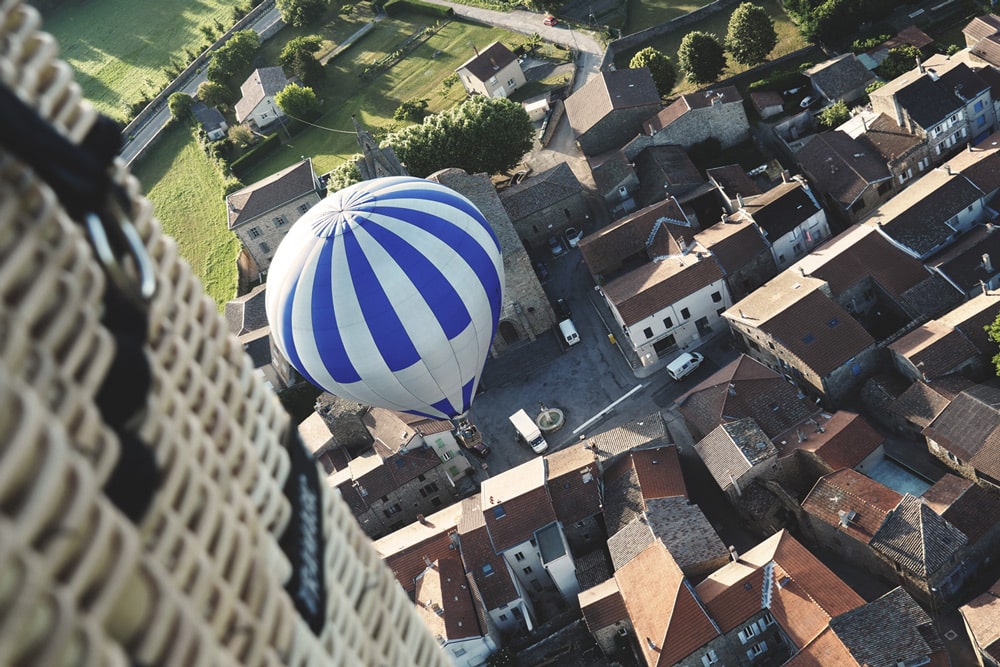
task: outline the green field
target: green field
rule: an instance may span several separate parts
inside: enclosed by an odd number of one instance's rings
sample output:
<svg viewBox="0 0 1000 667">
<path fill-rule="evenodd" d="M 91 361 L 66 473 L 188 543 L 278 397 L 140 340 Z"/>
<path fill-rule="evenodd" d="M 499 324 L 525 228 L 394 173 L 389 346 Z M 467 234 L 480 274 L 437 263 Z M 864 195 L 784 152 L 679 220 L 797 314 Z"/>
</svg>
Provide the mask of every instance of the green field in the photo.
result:
<svg viewBox="0 0 1000 667">
<path fill-rule="evenodd" d="M 133 0 L 101 0 L 89 2 L 67 2 L 47 14 L 44 29 L 59 40 L 62 58 L 73 66 L 84 94 L 99 110 L 121 122 L 128 120 L 124 105 L 159 92 L 169 81 L 164 71 L 172 60 L 190 62 L 184 52 L 187 48 L 200 52 L 209 40 L 198 30 L 200 25 L 211 25 L 217 20 L 228 28 L 233 22 L 231 0 L 202 0 L 194 3 L 183 0 L 158 0 L 154 2 L 137 2 Z"/>
<path fill-rule="evenodd" d="M 235 260 L 239 249 L 238 239 L 227 228 L 222 179 L 217 169 L 202 152 L 187 126 L 175 124 L 166 129 L 145 158 L 133 168 L 134 173 L 140 180 L 166 232 L 176 240 L 181 254 L 191 265 L 194 272 L 202 281 L 209 296 L 221 306 L 236 295 L 237 275 Z"/>
<path fill-rule="evenodd" d="M 626 22 L 622 29 L 622 35 L 628 35 L 658 25 L 688 13 L 705 5 L 707 2 L 700 0 L 687 1 L 679 0 L 628 0 L 627 5 L 627 17 Z"/>
</svg>

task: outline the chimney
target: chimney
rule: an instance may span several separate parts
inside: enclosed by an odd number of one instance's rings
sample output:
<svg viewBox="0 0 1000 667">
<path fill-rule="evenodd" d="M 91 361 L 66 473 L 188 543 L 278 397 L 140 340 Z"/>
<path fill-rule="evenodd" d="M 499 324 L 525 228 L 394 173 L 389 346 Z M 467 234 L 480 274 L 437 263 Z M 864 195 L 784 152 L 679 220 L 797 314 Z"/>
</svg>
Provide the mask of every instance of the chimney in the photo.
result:
<svg viewBox="0 0 1000 667">
<path fill-rule="evenodd" d="M 428 522 L 423 514 L 418 514 L 417 517 L 417 521 L 422 525 L 427 526 L 431 526 L 430 522 Z"/>
<path fill-rule="evenodd" d="M 989 253 L 983 253 L 981 258 L 983 267 L 988 273 L 993 271 L 991 260 Z"/>
<path fill-rule="evenodd" d="M 989 292 L 986 283 L 980 279 L 979 283 L 982 291 L 983 296 L 988 296 Z"/>
<path fill-rule="evenodd" d="M 798 268 L 801 275 L 801 276 L 806 277 L 807 274 L 806 273 L 804 269 L 804 267 L 800 266 Z"/>
<path fill-rule="evenodd" d="M 991 222 L 987 222 L 985 226 L 985 227 L 988 234 L 994 233 L 993 232 L 995 228 L 994 224 Z"/>
<path fill-rule="evenodd" d="M 733 562 L 740 562 L 738 553 L 734 545 L 729 545 L 728 549 L 730 556 Z"/>
<path fill-rule="evenodd" d="M 660 650 L 656 643 L 649 637 L 647 636 L 646 638 L 646 642 L 649 649 L 653 651 L 658 651 Z"/>
<path fill-rule="evenodd" d="M 944 167 L 946 171 L 946 172 L 949 176 L 953 175 L 953 173 L 950 165 L 945 163 Z"/>
<path fill-rule="evenodd" d="M 916 62 L 916 66 L 920 73 L 925 73 L 925 69 L 922 64 L 919 56 L 915 57 Z"/>
<path fill-rule="evenodd" d="M 735 385 L 731 382 L 728 387 L 728 394 L 732 396 L 733 396 L 737 395 L 737 391 Z"/>
<path fill-rule="evenodd" d="M 744 207 L 744 203 L 742 195 L 739 193 L 737 193 L 737 199 L 738 207 L 741 209 L 745 208 Z"/>
<path fill-rule="evenodd" d="M 493 69 L 498 71 L 499 67 L 497 63 L 494 58 L 492 58 L 490 59 Z"/>
<path fill-rule="evenodd" d="M 901 128 L 905 128 L 902 110 L 897 97 L 894 93 L 892 96 L 897 125 Z"/>
<path fill-rule="evenodd" d="M 973 152 L 973 148 L 971 142 L 967 142 L 967 149 L 969 153 Z"/>
<path fill-rule="evenodd" d="M 781 173 L 782 182 L 785 183 L 789 183 L 790 181 L 790 173 L 787 169 L 783 169 Z"/>
</svg>

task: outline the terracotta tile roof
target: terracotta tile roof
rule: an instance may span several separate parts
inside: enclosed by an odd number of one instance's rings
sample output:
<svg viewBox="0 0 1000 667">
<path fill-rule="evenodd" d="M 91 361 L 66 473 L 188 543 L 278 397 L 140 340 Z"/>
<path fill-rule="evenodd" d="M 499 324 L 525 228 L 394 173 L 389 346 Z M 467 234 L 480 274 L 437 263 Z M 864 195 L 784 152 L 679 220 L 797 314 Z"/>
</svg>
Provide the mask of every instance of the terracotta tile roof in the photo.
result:
<svg viewBox="0 0 1000 667">
<path fill-rule="evenodd" d="M 230 231 L 239 225 L 252 220 L 284 204 L 316 191 L 317 185 L 310 157 L 300 162 L 233 193 L 226 197 L 227 205 L 228 224 Z"/>
<path fill-rule="evenodd" d="M 762 193 L 757 184 L 747 174 L 740 164 L 732 164 L 719 167 L 710 168 L 706 170 L 706 177 L 724 191 L 726 196 L 733 200 L 737 194 L 748 196 Z"/>
<path fill-rule="evenodd" d="M 745 198 L 744 210 L 751 215 L 756 223 L 764 229 L 769 239 L 776 242 L 822 209 L 801 182 L 793 180 L 789 182 L 783 182 L 763 194 Z"/>
<path fill-rule="evenodd" d="M 954 399 L 923 432 L 926 437 L 933 440 L 963 460 L 994 478 L 1000 478 L 1000 389 L 989 385 L 977 385 L 965 390 Z"/>
<path fill-rule="evenodd" d="M 593 276 L 605 274 L 619 266 L 625 259 L 646 251 L 650 236 L 658 222 L 679 233 L 693 234 L 692 225 L 675 199 L 670 198 L 642 209 L 583 238 L 579 245 L 583 258 Z"/>
<path fill-rule="evenodd" d="M 962 332 L 937 320 L 932 320 L 917 328 L 889 345 L 889 349 L 907 360 L 922 373 L 925 380 L 931 381 L 937 378 L 957 371 L 960 367 L 971 359 L 980 358 L 980 352 L 965 336 Z"/>
<path fill-rule="evenodd" d="M 639 645 L 648 666 L 672 666 L 719 635 L 718 631 L 703 607 L 699 604 L 676 562 L 672 558 L 662 542 L 656 541 L 615 574 L 616 579 L 637 636 Z"/>
<path fill-rule="evenodd" d="M 988 532 L 1000 523 L 1000 496 L 985 489 L 968 480 L 946 473 L 939 481 L 924 493 L 923 500 L 936 512 L 966 535 L 970 544 L 976 544 Z"/>
<path fill-rule="evenodd" d="M 926 504 L 938 514 L 943 516 L 947 509 L 963 495 L 975 482 L 950 473 L 946 473 L 921 496 Z"/>
<path fill-rule="evenodd" d="M 456 71 L 465 68 L 481 82 L 485 82 L 492 78 L 496 72 L 502 69 L 516 60 L 515 54 L 497 40 L 459 66 Z"/>
<path fill-rule="evenodd" d="M 266 97 L 274 96 L 288 85 L 288 80 L 280 66 L 255 69 L 251 74 L 240 86 L 241 98 L 233 108 L 238 122 L 242 123 Z"/>
<path fill-rule="evenodd" d="M 580 442 L 546 456 L 547 470 L 547 487 L 556 516 L 565 524 L 571 524 L 598 513 L 603 508 L 598 478 L 600 473 L 594 454 Z"/>
<path fill-rule="evenodd" d="M 719 222 L 693 236 L 697 242 L 711 252 L 723 270 L 728 275 L 735 273 L 747 265 L 753 259 L 764 252 L 769 252 L 766 243 L 757 226 L 742 216 L 727 216 L 726 223 Z"/>
<path fill-rule="evenodd" d="M 741 556 L 738 562 L 730 562 L 700 583 L 696 589 L 708 611 L 725 633 L 730 631 L 764 609 L 765 592 L 770 594 L 768 610 L 796 646 L 801 649 L 828 627 L 829 619 L 864 604 L 864 600 L 841 580 L 786 531 L 782 530 Z"/>
<path fill-rule="evenodd" d="M 921 137 L 901 128 L 892 118 L 880 112 L 873 120 L 867 122 L 867 130 L 856 138 L 861 142 L 869 146 L 887 161 L 893 161 L 905 155 L 914 148 L 925 142 Z"/>
<path fill-rule="evenodd" d="M 519 598 L 519 596 L 503 557 L 496 554 L 483 518 L 483 513 L 480 504 L 480 494 L 462 501 L 462 518 L 459 523 L 461 555 L 466 569 L 478 589 L 487 610 L 499 608 Z"/>
<path fill-rule="evenodd" d="M 970 38 L 975 42 L 1000 32 L 1000 17 L 991 13 L 984 15 L 975 17 L 964 27 L 962 31 L 964 35 Z"/>
<path fill-rule="evenodd" d="M 769 107 L 777 106 L 783 108 L 783 99 L 778 91 L 751 91 L 750 96 L 751 103 L 760 114 Z"/>
<path fill-rule="evenodd" d="M 912 185 L 878 208 L 865 220 L 865 224 L 877 227 L 880 232 L 923 257 L 947 241 L 956 231 L 947 224 L 950 219 L 983 197 L 983 192 L 965 177 L 957 173 L 950 175 L 942 169 L 935 169 L 919 179 Z"/>
<path fill-rule="evenodd" d="M 848 53 L 826 61 L 822 62 L 807 69 L 803 72 L 811 81 L 814 87 L 831 102 L 844 99 L 858 89 L 863 88 L 876 79 L 874 74 L 865 67 L 853 53 Z"/>
<path fill-rule="evenodd" d="M 426 563 L 445 558 L 450 554 L 456 553 L 452 536 L 457 533 L 459 523 L 462 513 L 462 503 L 456 503 L 425 518 L 425 522 L 414 522 L 377 540 L 373 543 L 377 553 L 393 572 L 399 582 L 408 593 L 413 592 L 415 579 L 426 567 Z"/>
<path fill-rule="evenodd" d="M 962 174 L 985 193 L 990 194 L 1000 188 L 1000 131 L 993 134 L 975 146 L 959 153 L 947 162 L 953 171 L 957 171 Z"/>
<path fill-rule="evenodd" d="M 531 539 L 536 531 L 556 521 L 557 517 L 545 488 L 540 488 L 507 501 L 490 503 L 490 497 L 483 493 L 484 515 L 496 551 L 500 552 Z M 504 514 L 500 514 L 501 507 Z"/>
<path fill-rule="evenodd" d="M 961 304 L 939 318 L 941 322 L 956 327 L 970 340 L 983 355 L 993 355 L 996 350 L 996 343 L 989 338 L 984 328 L 993 322 L 1000 313 L 1000 294 L 994 292 L 989 294 L 978 294 L 971 299 Z"/>
<path fill-rule="evenodd" d="M 722 104 L 737 103 L 742 104 L 742 98 L 735 86 L 724 86 L 719 88 L 683 95 L 656 115 L 643 123 L 643 129 L 648 134 L 653 134 L 665 128 L 682 116 L 693 110 L 708 108 L 712 106 L 714 100 L 719 100 Z"/>
<path fill-rule="evenodd" d="M 643 515 L 633 515 L 632 519 L 620 529 L 608 538 L 607 545 L 615 571 L 619 570 L 632 560 L 657 538 L 654 534 Z"/>
<path fill-rule="evenodd" d="M 617 309 L 626 326 L 630 326 L 671 305 L 723 279 L 724 275 L 720 266 L 712 256 L 701 257 L 699 253 L 691 252 L 683 255 L 673 255 L 660 261 L 647 263 L 606 284 L 603 288 L 604 295 Z"/>
<path fill-rule="evenodd" d="M 781 667 L 829 667 L 835 665 L 839 667 L 861 667 L 837 636 L 831 629 L 827 628 L 786 662 Z"/>
<path fill-rule="evenodd" d="M 950 559 L 967 544 L 967 537 L 955 527 L 948 523 L 925 503 L 910 494 L 906 494 L 897 506 L 889 515 L 870 543 L 876 551 L 898 564 L 911 574 L 923 579 L 929 578 L 943 568 L 949 567 Z"/>
<path fill-rule="evenodd" d="M 484 632 L 480 627 L 473 599 L 467 581 L 461 559 L 457 553 L 452 553 L 445 557 L 433 562 L 432 566 L 425 569 L 422 575 L 418 580 L 415 595 L 416 611 L 433 636 L 438 637 L 445 641 L 458 640 L 483 636 Z"/>
<path fill-rule="evenodd" d="M 678 496 L 687 498 L 687 493 L 681 469 L 677 447 L 671 444 L 662 446 L 648 447 L 633 450 L 629 457 L 636 472 L 642 495 L 645 500 Z"/>
<path fill-rule="evenodd" d="M 901 494 L 849 468 L 845 468 L 820 478 L 802 503 L 803 509 L 811 515 L 864 544 L 868 544 L 881 526 L 889 512 L 894 509 L 902 498 Z M 847 519 L 853 513 L 853 518 Z"/>
<path fill-rule="evenodd" d="M 654 537 L 660 539 L 665 545 L 669 545 L 669 552 L 683 571 L 703 571 L 706 564 L 711 567 L 726 559 L 729 553 L 727 548 L 707 518 L 698 506 L 679 496 L 647 500 L 646 519 Z"/>
<path fill-rule="evenodd" d="M 807 173 L 816 188 L 832 197 L 845 209 L 850 208 L 870 185 L 891 179 L 891 175 L 884 161 L 866 149 L 864 143 L 837 130 L 816 135 L 797 152 L 795 158 L 803 171 Z"/>
<path fill-rule="evenodd" d="M 581 592 L 578 600 L 585 623 L 592 634 L 627 618 L 628 613 L 623 600 L 616 581 L 612 578 L 596 586 Z"/>
<path fill-rule="evenodd" d="M 649 71 L 647 68 L 614 70 L 601 72 L 565 100 L 566 114 L 577 138 L 585 133 L 614 110 L 633 108 L 660 104 L 660 97 Z"/>
<path fill-rule="evenodd" d="M 961 607 L 960 611 L 979 647 L 995 659 L 1000 660 L 1000 579 L 989 590 Z"/>
<path fill-rule="evenodd" d="M 748 356 L 741 356 L 680 397 L 677 402 L 679 409 L 696 438 L 703 437 L 722 423 L 747 417 L 752 418 L 769 438 L 785 432 L 819 412 L 817 406 L 803 396 L 779 374 Z"/>
<path fill-rule="evenodd" d="M 661 439 L 664 444 L 669 443 L 670 439 L 662 416 L 659 412 L 655 412 L 612 429 L 588 437 L 584 445 L 603 461 L 607 461 L 638 447 Z"/>
<path fill-rule="evenodd" d="M 813 452 L 833 470 L 844 468 L 852 468 L 860 463 L 884 443 L 885 439 L 865 418 L 855 413 L 841 410 L 836 412 L 822 424 L 823 430 L 802 428 L 801 432 L 806 439 L 796 444 L 796 448 Z"/>
<path fill-rule="evenodd" d="M 721 489 L 728 491 L 734 483 L 739 484 L 742 478 L 755 466 L 778 455 L 778 451 L 752 417 L 729 421 L 720 425 L 695 444 L 696 451 Z"/>
<path fill-rule="evenodd" d="M 572 170 L 564 161 L 545 171 L 528 178 L 523 181 L 504 190 L 499 193 L 500 199 L 511 220 L 516 221 L 537 213 L 563 200 L 581 195 L 582 187 Z"/>
<path fill-rule="evenodd" d="M 895 246 L 871 227 L 859 223 L 822 244 L 811 253 L 795 264 L 791 270 L 804 271 L 806 275 L 826 281 L 835 297 L 862 281 L 870 277 L 891 296 L 900 297 L 907 291 L 927 279 L 928 274 L 921 262 Z"/>
<path fill-rule="evenodd" d="M 890 412 L 908 421 L 919 428 L 925 428 L 949 405 L 952 399 L 965 389 L 971 386 L 975 383 L 959 374 L 938 378 L 931 384 L 920 381 L 914 383 L 896 399 L 892 403 L 889 407 Z"/>
<path fill-rule="evenodd" d="M 929 616 L 903 588 L 897 587 L 876 600 L 840 615 L 830 621 L 830 626 L 858 663 L 870 667 L 896 667 L 897 663 L 915 661 L 935 653 L 944 653 L 944 644 Z"/>
</svg>

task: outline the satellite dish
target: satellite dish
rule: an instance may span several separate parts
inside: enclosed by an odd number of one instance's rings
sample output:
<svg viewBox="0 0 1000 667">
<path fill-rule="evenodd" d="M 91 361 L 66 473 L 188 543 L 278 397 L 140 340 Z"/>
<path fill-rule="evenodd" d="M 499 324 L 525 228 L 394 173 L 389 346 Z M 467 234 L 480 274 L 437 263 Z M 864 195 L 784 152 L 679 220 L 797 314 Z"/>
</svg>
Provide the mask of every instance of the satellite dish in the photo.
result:
<svg viewBox="0 0 1000 667">
<path fill-rule="evenodd" d="M 304 377 L 324 390 L 357 402 L 439 419 L 463 417 L 471 405 L 499 321 L 504 277 L 500 247 L 486 219 L 468 199 L 439 183 L 411 177 L 386 177 L 358 183 L 328 196 L 296 222 L 278 247 L 269 269 L 265 306 L 275 346 Z"/>
</svg>

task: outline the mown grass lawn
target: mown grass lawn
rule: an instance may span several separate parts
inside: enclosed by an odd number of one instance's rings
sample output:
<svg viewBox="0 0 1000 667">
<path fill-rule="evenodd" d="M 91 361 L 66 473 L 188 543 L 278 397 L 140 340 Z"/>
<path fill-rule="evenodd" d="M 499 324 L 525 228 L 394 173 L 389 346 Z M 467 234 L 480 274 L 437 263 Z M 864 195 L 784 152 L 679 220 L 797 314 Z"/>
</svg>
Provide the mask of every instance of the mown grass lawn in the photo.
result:
<svg viewBox="0 0 1000 667">
<path fill-rule="evenodd" d="M 133 172 L 141 181 L 166 232 L 176 240 L 181 254 L 191 265 L 194 272 L 201 279 L 208 294 L 220 306 L 235 297 L 237 282 L 236 260 L 239 244 L 235 236 L 227 229 L 222 176 L 199 147 L 189 127 L 181 124 L 174 124 L 164 131 L 147 156 L 134 166 Z"/>
<path fill-rule="evenodd" d="M 685 34 L 697 30 L 715 34 L 720 41 L 724 40 L 728 27 L 729 18 L 738 5 L 733 5 L 681 30 L 669 33 L 647 44 L 670 56 L 676 64 L 679 45 Z M 769 55 L 769 59 L 774 59 L 808 46 L 808 42 L 803 38 L 798 28 L 784 11 L 779 0 L 764 0 L 760 3 L 773 20 L 778 37 L 778 42 L 775 48 Z M 687 93 L 702 88 L 705 84 L 694 84 L 681 77 L 672 92 L 674 96 Z M 728 67 L 719 78 L 723 79 L 750 69 L 737 63 L 727 56 Z M 633 53 L 616 54 L 616 67 L 627 67 Z"/>
<path fill-rule="evenodd" d="M 622 28 L 622 34 L 627 35 L 658 25 L 688 13 L 705 5 L 708 1 L 702 0 L 627 0 L 627 16 L 625 24 Z"/>
<path fill-rule="evenodd" d="M 99 110 L 121 122 L 127 121 L 125 105 L 157 92 L 170 81 L 164 71 L 172 60 L 189 63 L 185 50 L 201 51 L 208 41 L 198 28 L 202 25 L 211 26 L 217 20 L 228 28 L 233 24 L 232 0 L 158 0 L 154 2 L 138 2 L 134 0 L 101 0 L 84 2 L 67 2 L 47 13 L 44 28 L 59 40 L 62 58 L 73 66 L 84 94 Z"/>
</svg>

